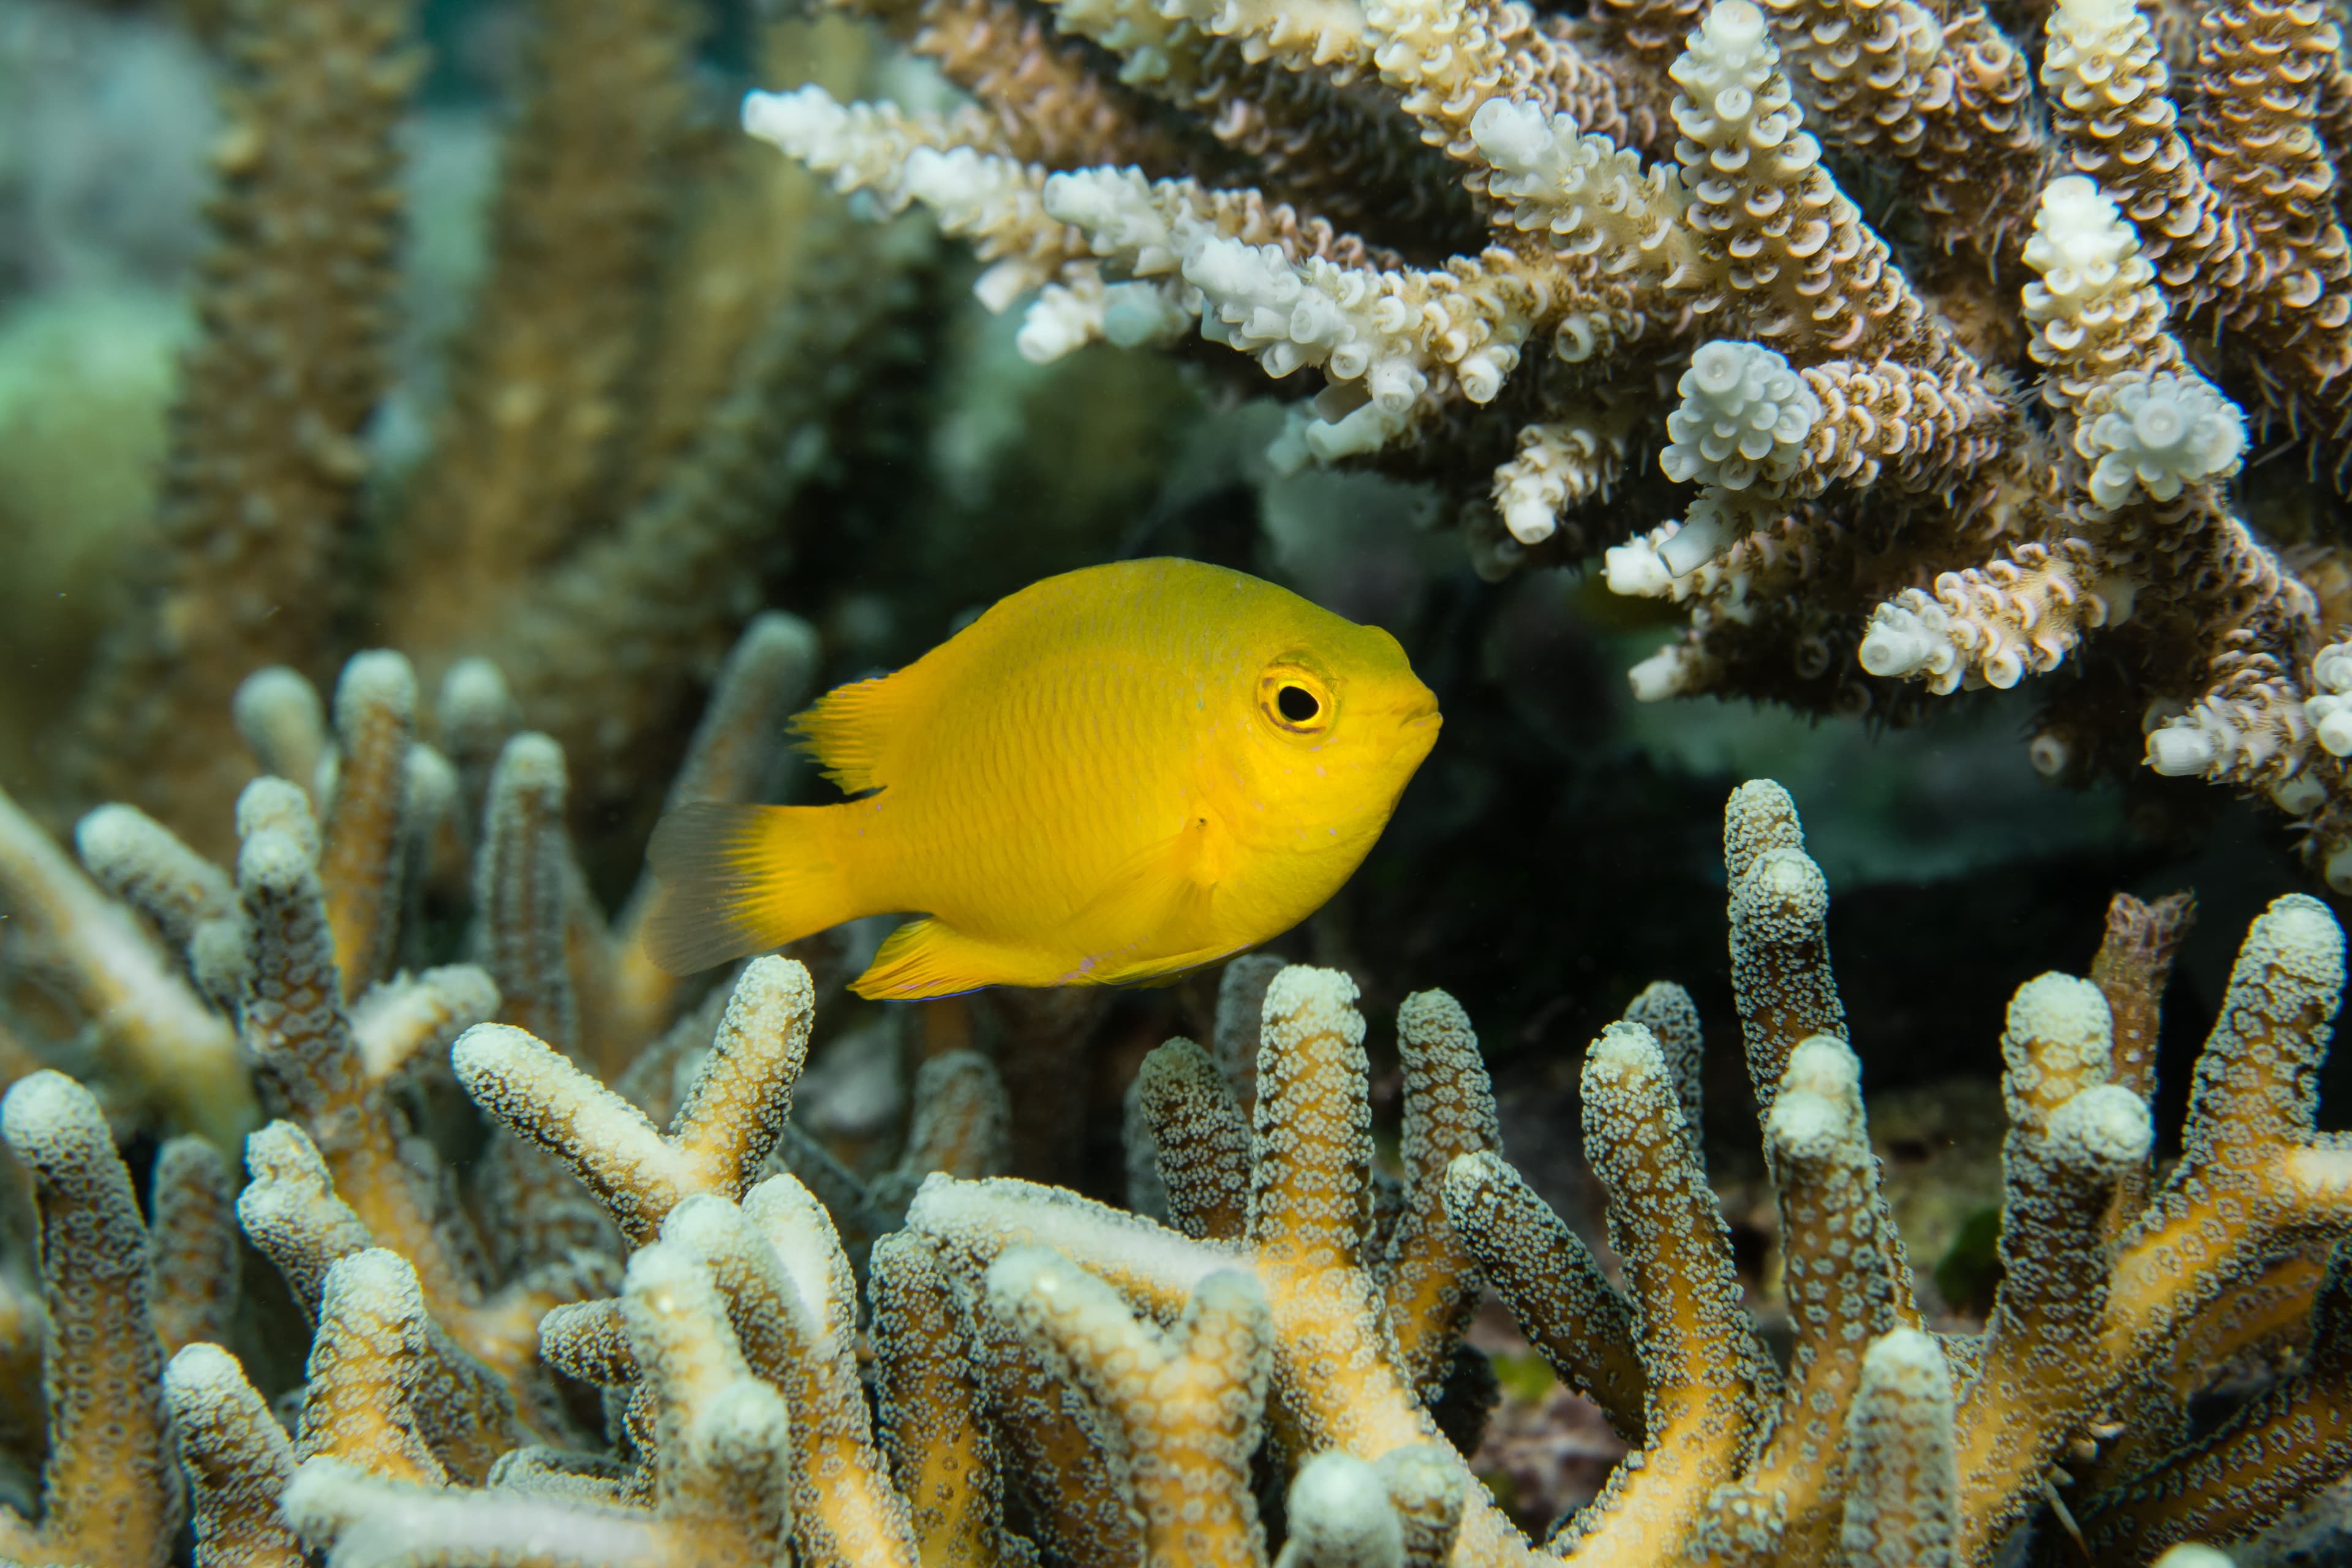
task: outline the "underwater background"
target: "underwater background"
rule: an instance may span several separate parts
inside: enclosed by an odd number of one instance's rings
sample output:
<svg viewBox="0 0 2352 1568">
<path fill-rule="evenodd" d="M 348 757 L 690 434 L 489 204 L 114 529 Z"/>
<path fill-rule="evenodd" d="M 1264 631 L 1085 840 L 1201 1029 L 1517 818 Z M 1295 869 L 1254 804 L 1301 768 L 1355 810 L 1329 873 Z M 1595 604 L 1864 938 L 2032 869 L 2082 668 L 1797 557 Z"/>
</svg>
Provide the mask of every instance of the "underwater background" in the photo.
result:
<svg viewBox="0 0 2352 1568">
<path fill-rule="evenodd" d="M 780 803 L 838 798 L 780 742 L 782 714 L 828 688 L 907 665 L 1009 592 L 1074 567 L 1171 553 L 1244 570 L 1397 636 L 1446 716 L 1444 732 L 1362 868 L 1324 909 L 1265 951 L 1352 976 L 1370 1027 L 1369 1092 L 1378 1158 L 1395 1166 L 1405 1080 L 1392 1033 L 1408 994 L 1442 988 L 1475 1023 L 1504 1139 L 1523 1178 L 1594 1243 L 1603 1205 L 1582 1136 L 1585 1049 L 1655 979 L 1678 981 L 1707 1023 L 1702 1142 L 1742 1282 L 1780 1328 L 1774 1198 L 1736 1036 L 1723 809 L 1743 780 L 1784 785 L 1831 893 L 1826 933 L 1887 1190 L 1939 1324 L 1981 1326 L 2000 1278 L 2004 1010 L 2032 976 L 2089 970 L 2113 894 L 2194 893 L 2197 911 L 2162 993 L 2153 1117 L 2158 1159 L 2179 1153 L 2194 1063 L 2250 922 L 2283 893 L 2347 907 L 2312 864 L 2304 824 L 2240 790 L 2142 768 L 2038 769 L 2028 744 L 2050 727 L 2036 680 L 1844 713 L 1741 690 L 1637 702 L 1628 675 L 1685 633 L 1681 604 L 1609 591 L 1598 553 L 1664 521 L 1664 417 L 1629 426 L 1619 479 L 1582 502 L 1584 546 L 1519 550 L 1465 519 L 1458 479 L 1270 458 L 1302 395 L 1214 342 L 1028 352 L 1034 318 L 988 308 L 990 266 L 917 206 L 842 193 L 737 127 L 743 92 L 801 87 L 942 112 L 961 100 L 904 16 L 730 3 L 0 0 L 0 789 L 24 819 L 0 857 L 0 1063 L 10 1079 L 54 1067 L 90 1085 L 142 1192 L 173 1133 L 204 1132 L 232 1154 L 256 1113 L 131 1080 L 56 939 L 55 874 L 30 851 L 110 801 L 133 805 L 198 855 L 234 868 L 255 742 L 326 771 L 294 780 L 325 808 L 347 659 L 377 648 L 405 656 L 416 734 L 446 759 L 446 842 L 419 839 L 374 975 L 483 960 L 480 813 L 512 732 L 551 736 L 570 876 L 601 910 L 634 909 L 641 856 L 745 629 L 801 637 L 772 672 L 752 787 Z M 897 1170 L 920 1065 L 977 1046 L 1010 1094 L 1006 1173 L 1129 1203 L 1129 1087 L 1155 1046 L 1217 1031 L 1219 971 L 1161 986 L 866 1004 L 841 991 L 890 926 L 880 919 L 792 945 L 815 978 L 815 1037 L 793 1124 L 869 1184 Z M 1625 1446 L 1558 1381 L 1490 1297 L 1470 1332 L 1500 1369 L 1502 1398 L 1474 1465 L 1512 1519 L 1532 1531 L 1593 1494 Z M 0 1351 L 0 1495 L 36 1513 L 44 1463 L 37 1211 L 21 1182 L 8 1199 L 17 1310 Z M 264 1397 L 300 1387 L 306 1304 L 245 1247 L 246 1304 L 227 1339 Z M 492 1137 L 444 1068 L 401 1092 L 447 1173 L 472 1171 Z M 2341 521 L 2341 497 L 2309 475 L 2246 482 L 2284 538 Z M 1850 177 L 1888 234 L 1936 221 L 1857 163 Z M 1401 253 L 1454 248 L 1443 213 L 1382 220 Z M 587 1016 L 611 1000 L 566 1002 L 604 1078 L 631 1066 Z M 2352 1064 L 2323 1068 L 2317 1126 L 2346 1126 Z M 2137 695 L 2074 696 L 2137 735 Z M 641 1014 L 663 1026 L 698 1008 L 690 981 Z M 586 1432 L 600 1411 L 572 1389 L 566 1417 Z M 310 694 L 247 682 L 277 666 Z M 1864 618 L 1840 608 L 1844 663 Z"/>
</svg>

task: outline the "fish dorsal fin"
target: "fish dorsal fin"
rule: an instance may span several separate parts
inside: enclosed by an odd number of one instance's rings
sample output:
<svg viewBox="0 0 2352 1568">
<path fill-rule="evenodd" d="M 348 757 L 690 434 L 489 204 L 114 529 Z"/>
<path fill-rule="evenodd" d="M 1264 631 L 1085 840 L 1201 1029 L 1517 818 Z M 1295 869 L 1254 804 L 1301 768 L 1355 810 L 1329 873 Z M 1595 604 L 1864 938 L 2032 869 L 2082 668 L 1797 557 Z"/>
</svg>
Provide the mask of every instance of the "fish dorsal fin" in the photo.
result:
<svg viewBox="0 0 2352 1568">
<path fill-rule="evenodd" d="M 825 776 L 853 796 L 883 788 L 891 781 L 883 775 L 882 760 L 890 741 L 898 733 L 914 692 L 908 669 L 894 674 L 846 684 L 829 692 L 792 720 L 791 729 L 802 738 L 802 748 L 817 760 Z"/>
</svg>

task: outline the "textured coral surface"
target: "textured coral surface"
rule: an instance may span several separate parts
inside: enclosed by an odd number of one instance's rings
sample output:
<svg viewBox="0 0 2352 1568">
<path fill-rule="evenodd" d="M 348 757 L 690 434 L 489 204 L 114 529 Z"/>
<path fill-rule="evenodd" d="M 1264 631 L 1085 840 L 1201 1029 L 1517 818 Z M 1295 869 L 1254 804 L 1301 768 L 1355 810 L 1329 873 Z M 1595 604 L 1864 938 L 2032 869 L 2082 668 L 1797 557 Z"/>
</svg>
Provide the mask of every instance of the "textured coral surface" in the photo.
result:
<svg viewBox="0 0 2352 1568">
<path fill-rule="evenodd" d="M 1047 361 L 1090 342 L 1174 347 L 1194 339 L 1255 357 L 1290 411 L 1272 460 L 1367 466 L 1433 485 L 1487 572 L 1602 555 L 1611 589 L 1685 606 L 1689 631 L 1632 671 L 1642 700 L 1734 693 L 1906 722 L 1935 695 L 2039 679 L 2034 766 L 2074 784 L 2145 766 L 2253 792 L 2298 821 L 2315 868 L 2352 888 L 2352 726 L 2336 725 L 2340 489 L 2352 453 L 2352 258 L 2335 205 L 2346 66 L 2329 6 L 2231 0 L 2193 8 L 2094 0 L 2011 10 L 1895 0 L 1609 0 L 1572 15 L 1508 0 L 1338 0 L 1311 5 L 1154 0 L 1001 0 L 995 6 L 862 5 L 978 100 L 944 115 L 835 100 L 818 88 L 751 96 L 744 128 L 886 211 L 920 204 L 988 262 L 981 299 L 1024 310 L 1022 352 Z"/>
<path fill-rule="evenodd" d="M 2152 1143 L 2158 1005 L 2189 906 L 2117 898 L 2088 977 L 2047 973 L 2015 988 L 2004 1034 L 1997 1281 L 1982 1300 L 1915 1272 L 1873 1140 L 1827 938 L 1828 885 L 1779 785 L 1743 785 L 1724 810 L 1732 987 L 1771 1209 L 1769 1268 L 1746 1263 L 1706 1167 L 1707 1022 L 1679 984 L 1650 985 L 1582 1056 L 1580 1142 L 1607 1217 L 1598 1248 L 1513 1166 L 1475 1024 L 1444 992 L 1412 994 L 1394 1012 L 1397 1121 L 1376 1120 L 1367 1023 L 1345 973 L 1253 956 L 1227 966 L 1206 1045 L 1176 1038 L 1142 1056 L 1129 1095 L 1126 1205 L 1003 1174 L 1033 1104 L 1004 1092 L 1046 1018 L 977 1035 L 940 1025 L 896 1116 L 845 1121 L 845 1080 L 807 1071 L 829 997 L 853 966 L 825 943 L 751 960 L 701 998 L 656 972 L 584 889 L 562 821 L 566 753 L 543 733 L 509 732 L 473 800 L 418 724 L 409 662 L 383 650 L 352 659 L 329 706 L 281 670 L 238 694 L 282 741 L 331 705 L 312 787 L 263 774 L 239 794 L 234 869 L 215 866 L 134 806 L 104 806 L 80 823 L 79 868 L 22 817 L 8 818 L 0 898 L 45 918 L 57 964 L 138 976 L 142 1036 L 75 1078 L 36 1067 L 8 1089 L 0 1131 L 32 1175 L 47 1306 L 42 1394 L 16 1422 L 46 1428 L 36 1510 L 0 1518 L 19 1561 L 165 1563 L 184 1510 L 203 1563 L 1687 1563 L 1990 1564 L 2007 1549 L 2139 1562 L 2175 1543 L 2252 1538 L 2352 1466 L 2340 1238 L 2352 1233 L 2352 1147 L 2312 1126 L 2317 1077 L 2344 979 L 2343 934 L 2316 900 L 2290 894 L 2254 921 L 2193 1075 L 2181 1159 L 2159 1170 Z M 677 794 L 740 799 L 806 673 L 806 629 L 771 616 L 738 645 Z M 1606 1422 L 1616 1440 L 1545 1438 L 1516 1416 L 1488 1431 L 1501 1371 L 1526 1394 L 1533 1357 L 1557 1380 L 1554 1423 Z M 447 939 L 417 916 L 445 883 L 475 962 L 425 966 Z M 131 1126 L 177 1137 L 126 1164 L 95 1090 Z M 1597 1488 L 1559 1529 L 1526 1510 L 1575 1482 Z M 1507 1331 L 1468 1329 L 1489 1293 L 1517 1325 Z M 890 1027 L 839 1043 L 872 1062 Z M 311 1331 L 299 1368 L 282 1342 L 297 1319 Z"/>
</svg>

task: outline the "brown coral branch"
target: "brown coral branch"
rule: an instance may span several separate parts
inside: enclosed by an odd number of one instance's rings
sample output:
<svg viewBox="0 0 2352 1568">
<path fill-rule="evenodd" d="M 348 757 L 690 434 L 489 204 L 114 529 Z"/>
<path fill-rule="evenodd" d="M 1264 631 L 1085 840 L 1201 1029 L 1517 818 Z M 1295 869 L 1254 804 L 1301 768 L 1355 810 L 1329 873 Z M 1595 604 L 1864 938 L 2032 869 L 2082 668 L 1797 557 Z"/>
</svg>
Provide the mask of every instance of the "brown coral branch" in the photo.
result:
<svg viewBox="0 0 2352 1568">
<path fill-rule="evenodd" d="M 399 210 L 396 128 L 422 60 L 408 38 L 414 5 L 236 0 L 220 47 L 234 73 L 225 94 L 227 128 L 213 154 L 222 186 L 208 214 L 215 242 L 196 309 L 206 332 L 185 365 L 142 607 L 109 642 L 80 700 L 81 773 L 93 793 L 146 805 L 210 850 L 222 845 L 229 805 L 247 776 L 230 726 L 230 697 L 254 668 L 313 657 L 340 600 L 359 489 L 371 466 L 361 431 L 384 388 Z"/>
</svg>

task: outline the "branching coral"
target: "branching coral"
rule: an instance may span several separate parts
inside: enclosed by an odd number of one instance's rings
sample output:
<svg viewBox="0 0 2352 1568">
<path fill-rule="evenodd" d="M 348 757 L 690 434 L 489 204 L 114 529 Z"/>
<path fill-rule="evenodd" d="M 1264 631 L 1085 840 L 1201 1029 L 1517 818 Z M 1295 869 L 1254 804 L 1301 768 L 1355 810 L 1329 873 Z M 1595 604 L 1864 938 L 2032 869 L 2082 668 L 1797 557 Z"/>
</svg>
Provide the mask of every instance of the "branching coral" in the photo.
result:
<svg viewBox="0 0 2352 1568">
<path fill-rule="evenodd" d="M 612 938 L 583 892 L 559 819 L 562 748 L 523 732 L 484 772 L 423 760 L 405 661 L 374 652 L 346 668 L 330 743 L 317 700 L 283 674 L 247 689 L 247 727 L 309 767 L 318 795 L 274 775 L 245 788 L 234 879 L 119 806 L 85 828 L 84 854 L 189 952 L 189 994 L 226 1006 L 269 1123 L 249 1137 L 236 1218 L 316 1327 L 291 1436 L 237 1354 L 227 1168 L 201 1140 L 163 1147 L 146 1224 L 93 1097 L 54 1070 L 16 1084 L 0 1126 L 36 1177 L 52 1327 L 46 1515 L 10 1552 L 46 1559 L 164 1562 L 185 1492 L 204 1563 L 1197 1563 L 1990 1564 L 2020 1530 L 2080 1530 L 2106 1561 L 2251 1532 L 2351 1464 L 2340 1247 L 2352 1229 L 2352 1146 L 2312 1126 L 2317 1072 L 2345 977 L 2342 933 L 2315 900 L 2284 897 L 2254 923 L 2195 1074 L 2183 1157 L 2158 1179 L 2150 1160 L 2156 1005 L 2186 908 L 2118 900 L 2091 979 L 2045 973 L 2017 989 L 2001 1043 L 2008 1121 L 1999 1293 L 1981 1335 L 1929 1332 L 1880 1180 L 1826 939 L 1828 889 L 1785 792 L 1750 784 L 1726 808 L 1730 972 L 1779 1212 L 1779 1274 L 1792 1340 L 1780 1362 L 1749 1311 L 1695 1128 L 1701 1031 L 1687 993 L 1654 984 L 1591 1045 L 1582 1068 L 1583 1144 L 1606 1196 L 1614 1276 L 1510 1166 L 1471 1020 L 1441 992 L 1400 1006 L 1401 1183 L 1379 1202 L 1364 1021 L 1344 973 L 1252 959 L 1228 973 L 1213 1049 L 1171 1041 L 1144 1060 L 1131 1114 L 1159 1219 L 1003 1175 L 1007 1103 L 985 1058 L 951 1050 L 924 1067 L 900 1163 L 863 1184 L 787 1121 L 818 998 L 803 965 L 766 955 L 661 1033 L 587 1050 L 590 1017 L 665 1026 L 683 997 L 614 1002 Z M 1540 1546 L 1525 1539 L 1469 1468 L 1459 1393 L 1468 1308 L 1490 1284 L 1541 1353 L 1635 1446 L 1592 1502 Z M 474 965 L 404 970 L 411 882 L 434 871 L 450 814 L 478 789 Z M 721 790 L 765 709 L 767 626 L 746 641 L 683 788 Z M 2225 1420 L 2193 1427 L 2186 1411 L 2222 1355 L 2302 1329 L 2300 1352 Z M 438 1083 L 462 1089 L 497 1130 L 467 1183 L 450 1181 L 420 1114 Z"/>
<path fill-rule="evenodd" d="M 796 495 L 821 471 L 832 446 L 830 420 L 900 345 L 891 321 L 919 292 L 927 240 L 905 226 L 882 234 L 843 222 L 809 178 L 698 134 L 697 8 L 667 0 L 534 5 L 528 89 L 508 141 L 486 279 L 453 352 L 449 395 L 421 458 L 369 425 L 393 388 L 403 197 L 398 132 L 423 55 L 410 36 L 415 5 L 228 5 L 215 39 L 230 68 L 212 242 L 152 534 L 67 736 L 74 798 L 120 798 L 150 812 L 205 853 L 221 858 L 240 775 L 229 698 L 251 669 L 278 663 L 320 680 L 352 650 L 354 626 L 398 638 L 431 689 L 467 657 L 488 657 L 565 750 L 586 803 L 646 802 L 684 736 L 677 721 L 759 605 Z M 761 31 L 783 69 L 815 69 L 844 89 L 862 78 L 864 49 L 803 49 L 805 25 L 777 22 Z"/>
<path fill-rule="evenodd" d="M 2316 863 L 2352 879 L 2352 784 L 2303 708 L 2335 697 L 2315 658 L 2338 632 L 2230 491 L 2259 432 L 2340 478 L 2349 459 L 2352 283 L 2323 100 L 2341 74 L 2338 26 L 2326 8 L 2226 0 L 2165 55 L 2161 24 L 2124 0 L 2081 0 L 2018 13 L 2043 37 L 2011 37 L 1990 9 L 1827 0 L 1601 5 L 1573 22 L 1507 0 L 1339 0 L 1307 10 L 1134 0 L 1042 0 L 986 10 L 864 6 L 938 61 L 979 106 L 942 119 L 799 90 L 749 99 L 745 128 L 887 210 L 920 203 L 992 262 L 981 295 L 999 309 L 1031 294 L 1024 352 L 1050 358 L 1087 341 L 1169 344 L 1192 332 L 1255 357 L 1296 410 L 1276 460 L 1361 461 L 1448 491 L 1488 567 L 1605 551 L 1611 586 L 1688 605 L 1692 630 L 1633 671 L 1642 699 L 1729 691 L 1906 721 L 1934 694 L 2053 673 L 2095 634 L 2130 672 L 2127 700 L 2081 701 L 2060 681 L 2033 757 L 2069 778 L 2141 755 L 2157 770 L 2258 790 L 2307 824 Z M 1649 426 L 1665 479 L 1702 486 L 1672 520 L 1626 541 L 1616 494 L 1655 506 L 1664 488 L 1627 477 L 1628 436 Z M 1287 133 L 1265 142 L 1238 128 L 1280 121 Z"/>
</svg>

